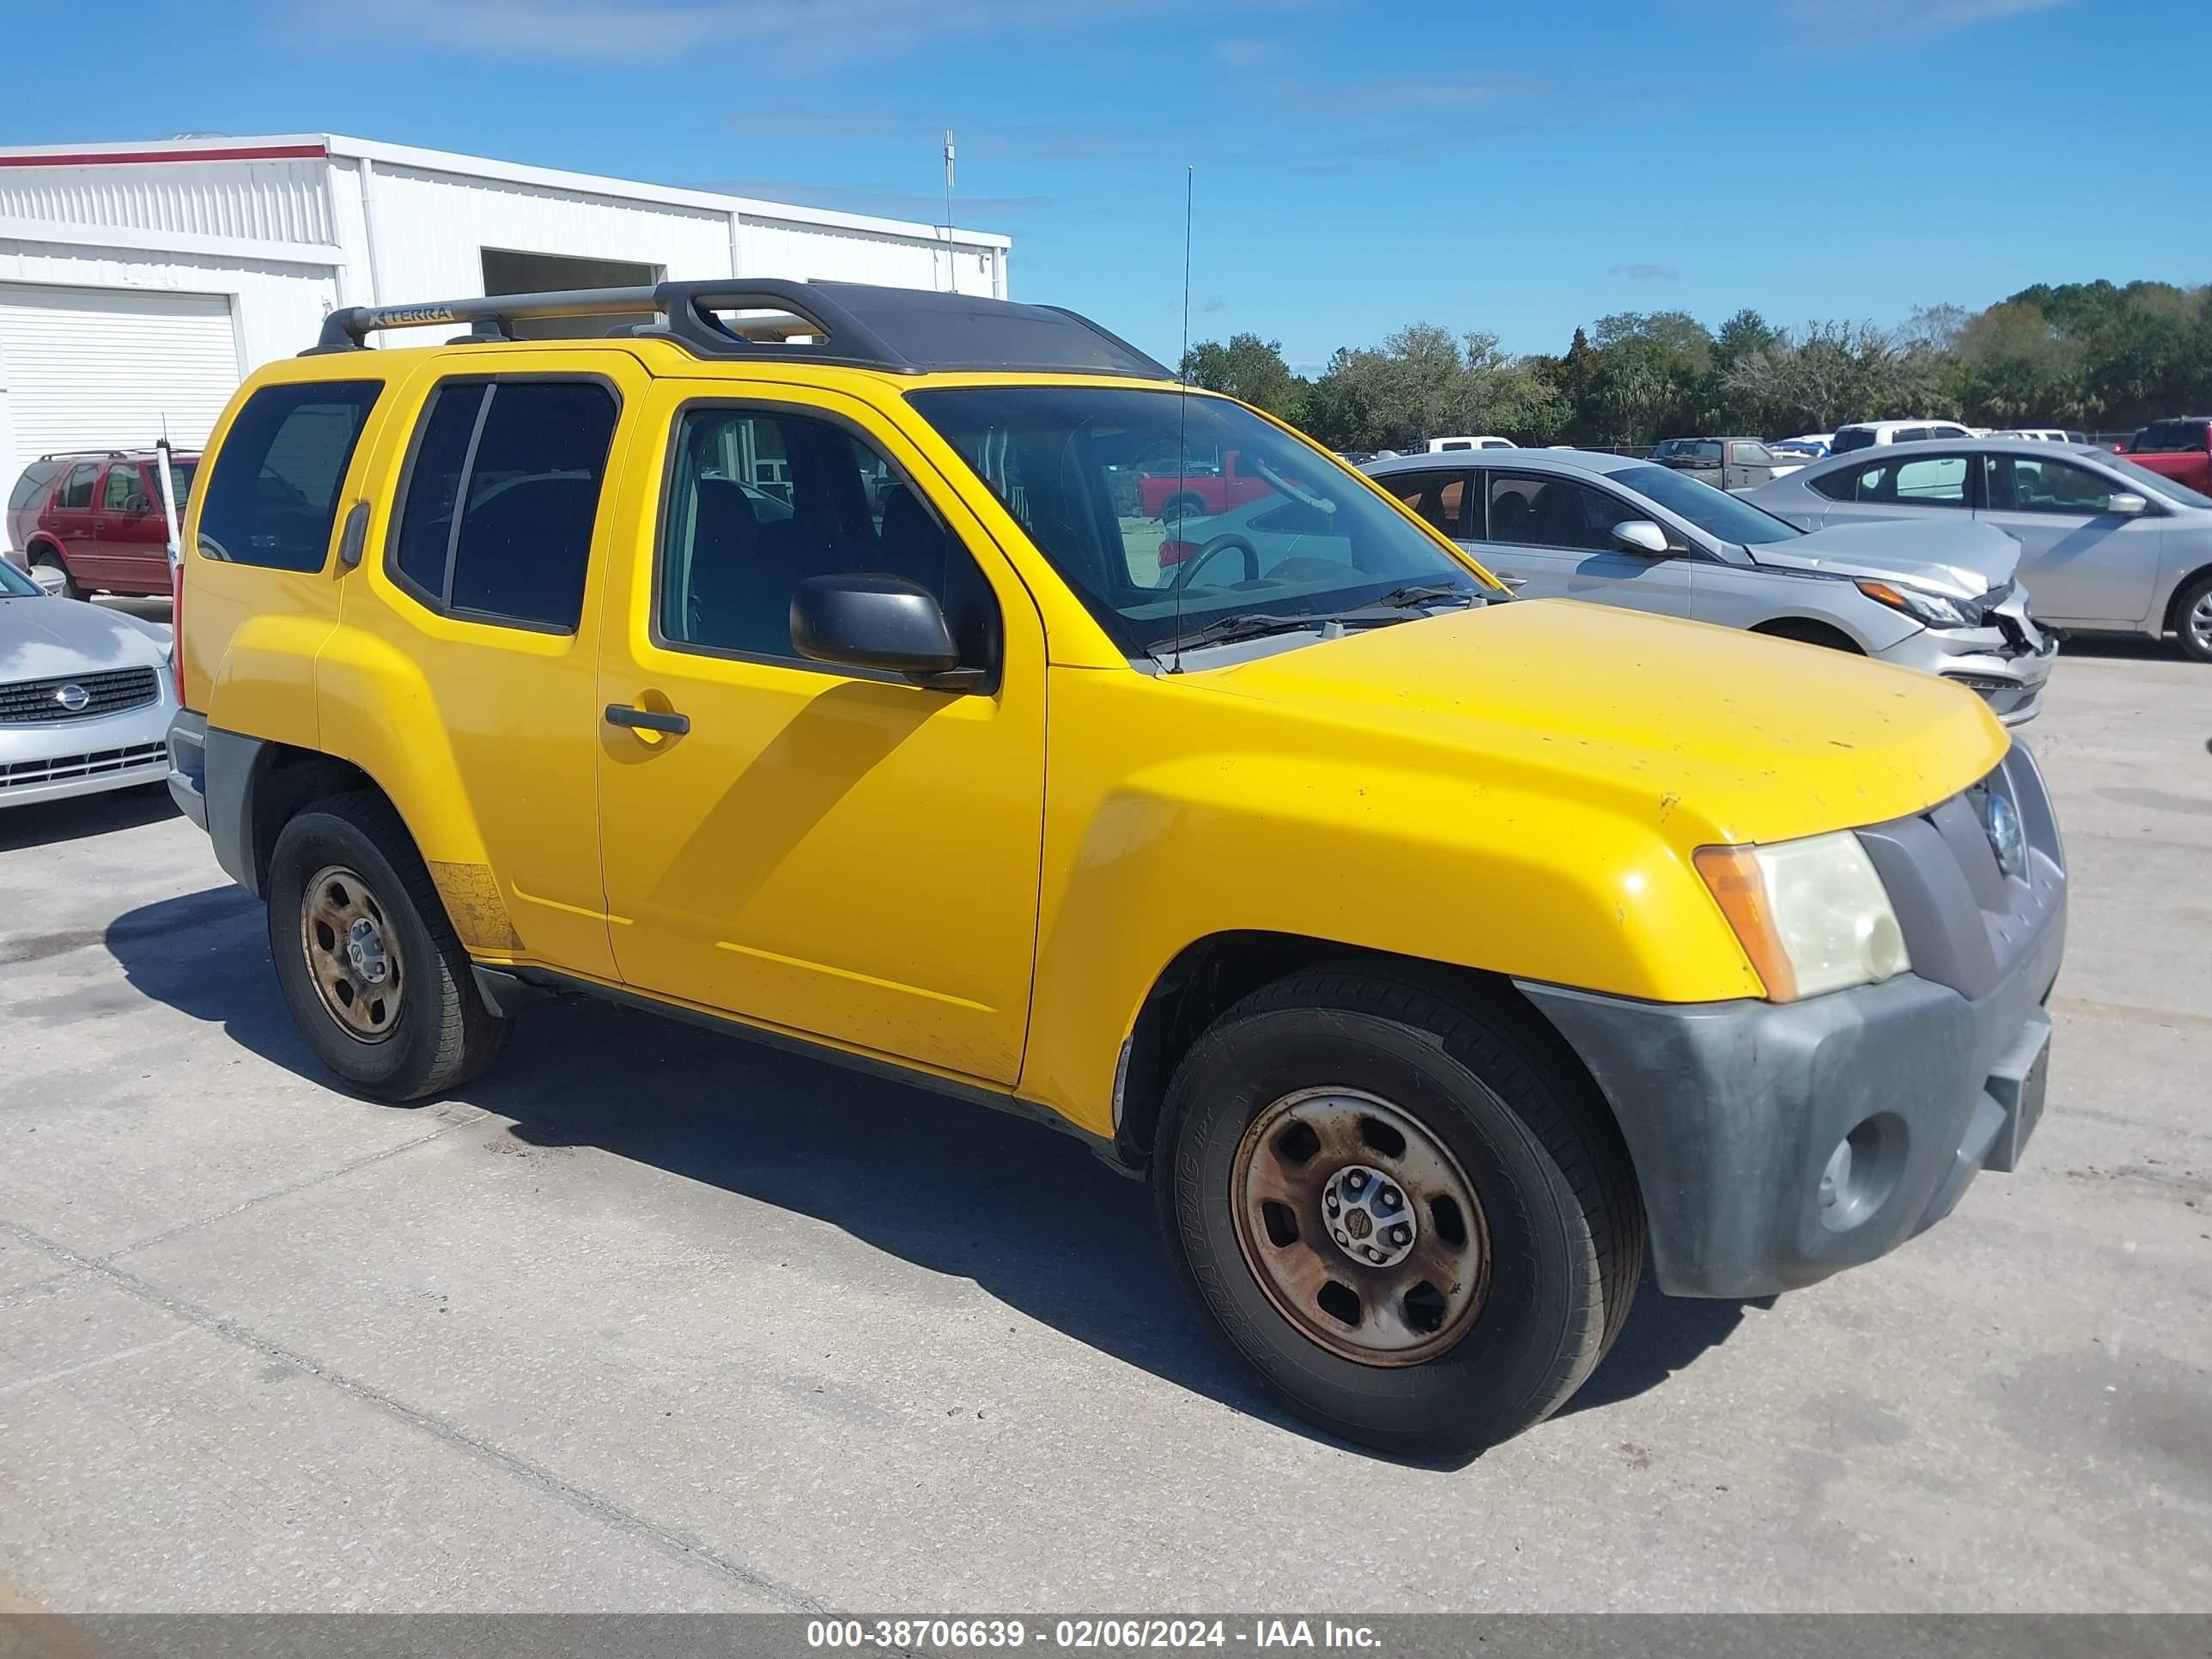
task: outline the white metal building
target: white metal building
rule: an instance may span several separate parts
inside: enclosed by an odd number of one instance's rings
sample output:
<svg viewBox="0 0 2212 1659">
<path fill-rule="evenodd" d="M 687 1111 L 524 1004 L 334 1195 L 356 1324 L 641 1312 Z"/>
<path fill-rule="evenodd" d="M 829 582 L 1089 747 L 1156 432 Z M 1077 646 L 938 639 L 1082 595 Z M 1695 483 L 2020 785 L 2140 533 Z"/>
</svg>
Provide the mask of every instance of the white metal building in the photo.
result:
<svg viewBox="0 0 2212 1659">
<path fill-rule="evenodd" d="M 1010 240 L 1004 235 L 793 206 L 316 133 L 268 137 L 194 137 L 143 144 L 0 148 L 0 490 L 28 459 L 52 450 L 147 445 L 165 432 L 181 447 L 203 443 L 229 394 L 251 368 L 313 344 L 325 314 L 337 307 L 729 275 L 850 280 L 1006 297 Z"/>
</svg>

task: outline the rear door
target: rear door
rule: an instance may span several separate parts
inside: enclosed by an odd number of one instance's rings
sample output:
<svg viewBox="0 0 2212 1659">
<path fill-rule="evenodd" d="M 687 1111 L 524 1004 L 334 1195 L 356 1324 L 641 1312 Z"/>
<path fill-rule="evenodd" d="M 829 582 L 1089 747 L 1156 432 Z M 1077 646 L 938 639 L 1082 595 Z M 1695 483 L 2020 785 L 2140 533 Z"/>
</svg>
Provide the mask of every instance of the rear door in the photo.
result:
<svg viewBox="0 0 2212 1659">
<path fill-rule="evenodd" d="M 47 532 L 62 545 L 67 567 L 81 586 L 98 586 L 99 551 L 94 538 L 94 499 L 102 466 L 94 461 L 72 463 L 54 495 L 46 522 Z"/>
<path fill-rule="evenodd" d="M 2104 476 L 2061 459 L 1995 454 L 1985 456 L 1984 503 L 1976 515 L 2014 536 L 2023 545 L 2019 577 L 2027 587 L 2031 614 L 2038 620 L 2089 626 L 2135 626 L 2146 619 L 2153 600 L 2160 559 L 2162 516 L 2156 509 L 2131 518 L 2106 512 L 2104 502 L 2120 486 Z"/>
<path fill-rule="evenodd" d="M 1691 611 L 1691 561 L 1682 556 L 1639 554 L 1620 548 L 1610 533 L 1615 524 L 1649 516 L 1593 485 L 1562 476 L 1500 470 L 1490 471 L 1483 502 L 1487 519 L 1476 549 L 1480 558 L 1500 578 L 1520 586 L 1522 597 L 1579 599 L 1686 617 Z"/>
<path fill-rule="evenodd" d="M 523 957 L 599 979 L 615 976 L 599 858 L 596 761 L 600 726 L 599 580 L 619 538 L 639 533 L 614 505 L 649 380 L 634 356 L 600 349 L 529 353 L 528 372 L 485 373 L 479 356 L 453 352 L 408 385 L 391 418 L 410 435 L 381 446 L 379 464 L 398 475 L 377 487 L 392 507 L 367 531 L 371 552 L 344 592 L 344 653 L 327 651 L 319 670 L 325 746 L 340 754 L 374 754 L 391 739 L 378 726 L 379 698 L 349 688 L 378 653 L 364 651 L 356 636 L 366 635 L 420 674 L 429 704 L 412 724 L 411 739 L 447 744 L 483 848 L 483 862 L 434 862 L 432 873 L 478 954 Z"/>
<path fill-rule="evenodd" d="M 166 555 L 166 522 L 155 502 L 155 490 L 145 466 L 137 461 L 116 461 L 109 465 L 95 490 L 93 539 L 99 567 L 99 584 L 125 592 L 166 592 L 169 586 Z"/>
</svg>

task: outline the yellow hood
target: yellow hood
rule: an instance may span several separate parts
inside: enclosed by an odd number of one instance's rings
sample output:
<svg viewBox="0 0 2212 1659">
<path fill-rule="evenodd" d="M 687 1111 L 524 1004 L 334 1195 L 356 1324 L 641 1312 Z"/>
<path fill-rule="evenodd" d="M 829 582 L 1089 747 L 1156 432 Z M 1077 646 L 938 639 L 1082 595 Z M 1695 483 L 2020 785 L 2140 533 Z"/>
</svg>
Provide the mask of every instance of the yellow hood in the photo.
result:
<svg viewBox="0 0 2212 1659">
<path fill-rule="evenodd" d="M 1545 775 L 1551 787 L 1574 787 L 1666 826 L 1676 846 L 1713 842 L 1770 842 L 1884 821 L 1922 811 L 1984 775 L 2006 753 L 2008 737 L 1976 695 L 1935 677 L 1829 650 L 1685 621 L 1565 600 L 1511 603 L 1369 630 L 1190 677 L 1193 684 L 1332 721 L 1371 726 L 1378 738 L 1469 751 L 1479 768 Z"/>
</svg>

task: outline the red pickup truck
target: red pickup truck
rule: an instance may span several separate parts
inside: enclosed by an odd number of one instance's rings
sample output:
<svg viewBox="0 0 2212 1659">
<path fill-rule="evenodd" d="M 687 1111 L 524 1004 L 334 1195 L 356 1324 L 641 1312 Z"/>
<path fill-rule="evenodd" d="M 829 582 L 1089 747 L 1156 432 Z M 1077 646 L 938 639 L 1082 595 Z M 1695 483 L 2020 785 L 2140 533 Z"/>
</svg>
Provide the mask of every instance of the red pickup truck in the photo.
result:
<svg viewBox="0 0 2212 1659">
<path fill-rule="evenodd" d="M 1140 507 L 1145 516 L 1176 519 L 1217 514 L 1275 493 L 1275 486 L 1261 477 L 1242 471 L 1240 451 L 1224 452 L 1218 471 L 1145 475 L 1139 479 Z"/>
<path fill-rule="evenodd" d="M 2199 491 L 2212 494 L 2212 417 L 2197 416 L 2158 421 L 2138 430 L 2123 453 L 2133 462 Z"/>
</svg>

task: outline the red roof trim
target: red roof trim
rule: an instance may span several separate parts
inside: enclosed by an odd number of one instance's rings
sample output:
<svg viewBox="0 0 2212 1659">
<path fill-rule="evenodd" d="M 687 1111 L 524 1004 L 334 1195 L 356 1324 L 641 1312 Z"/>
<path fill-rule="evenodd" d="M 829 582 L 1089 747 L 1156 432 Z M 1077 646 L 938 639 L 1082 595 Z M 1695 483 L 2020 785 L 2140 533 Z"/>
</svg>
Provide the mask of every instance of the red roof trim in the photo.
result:
<svg viewBox="0 0 2212 1659">
<path fill-rule="evenodd" d="M 53 167 L 325 158 L 330 152 L 324 143 L 189 149 L 164 149 L 0 155 L 0 167 Z"/>
</svg>

